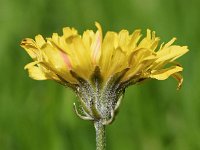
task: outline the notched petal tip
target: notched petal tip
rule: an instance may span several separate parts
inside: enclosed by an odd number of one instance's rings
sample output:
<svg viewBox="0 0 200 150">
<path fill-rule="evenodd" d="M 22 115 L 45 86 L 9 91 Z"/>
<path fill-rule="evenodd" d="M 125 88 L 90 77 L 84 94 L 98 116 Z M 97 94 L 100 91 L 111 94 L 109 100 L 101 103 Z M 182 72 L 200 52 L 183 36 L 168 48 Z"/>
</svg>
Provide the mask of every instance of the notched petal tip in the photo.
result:
<svg viewBox="0 0 200 150">
<path fill-rule="evenodd" d="M 22 40 L 20 44 L 20 46 L 24 46 L 26 43 L 28 39 L 29 38 L 26 38 Z"/>
<path fill-rule="evenodd" d="M 30 38 L 26 38 L 22 40 L 20 44 L 20 45 L 23 49 L 25 46 L 32 45 L 34 44 L 34 40 Z"/>
<path fill-rule="evenodd" d="M 78 32 L 75 28 L 65 27 L 63 29 L 63 36 L 66 38 L 72 37 L 77 35 L 78 33 Z"/>
<path fill-rule="evenodd" d="M 131 41 L 132 43 L 134 38 L 134 40 L 138 39 L 139 41 L 138 37 L 139 38 L 142 36 L 141 31 L 141 29 L 135 29 L 132 34 L 132 41 Z"/>
<path fill-rule="evenodd" d="M 185 53 L 189 52 L 189 50 L 188 46 L 182 46 L 182 48 L 183 48 Z"/>
<path fill-rule="evenodd" d="M 95 27 L 96 26 L 98 30 L 102 31 L 102 28 L 99 22 L 96 21 L 95 23 Z"/>
<path fill-rule="evenodd" d="M 147 39 L 151 39 L 151 30 L 149 29 L 147 29 L 147 34 L 146 32 L 147 36 L 146 34 L 147 38 Z"/>
<path fill-rule="evenodd" d="M 158 37 L 156 37 L 156 32 L 149 29 L 147 29 L 146 33 L 147 31 L 146 36 L 146 38 L 150 40 L 160 41 L 160 38 Z"/>
<path fill-rule="evenodd" d="M 46 42 L 42 35 L 38 34 L 40 35 L 35 36 L 35 41 L 38 47 L 41 48 L 44 44 L 45 46 Z"/>
<path fill-rule="evenodd" d="M 141 29 L 137 28 L 139 29 L 135 29 L 134 32 L 137 33 L 141 33 Z"/>
<path fill-rule="evenodd" d="M 29 38 L 26 38 L 22 40 L 20 44 L 21 47 L 28 53 L 31 58 L 35 60 L 37 56 L 38 48 L 35 41 L 34 40 Z"/>
<path fill-rule="evenodd" d="M 177 39 L 176 37 L 173 37 L 169 42 L 165 44 L 163 48 L 166 48 L 172 45 Z"/>
</svg>

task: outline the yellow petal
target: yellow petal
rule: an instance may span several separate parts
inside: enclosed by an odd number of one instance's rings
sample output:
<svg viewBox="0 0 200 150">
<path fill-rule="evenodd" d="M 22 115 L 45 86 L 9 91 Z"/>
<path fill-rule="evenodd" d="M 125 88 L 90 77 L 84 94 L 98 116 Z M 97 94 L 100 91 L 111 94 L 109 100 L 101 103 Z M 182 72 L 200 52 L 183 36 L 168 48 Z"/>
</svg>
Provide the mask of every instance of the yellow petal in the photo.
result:
<svg viewBox="0 0 200 150">
<path fill-rule="evenodd" d="M 45 45 L 46 42 L 42 36 L 43 35 L 37 35 L 36 37 L 35 35 L 35 40 L 38 47 L 39 48 L 40 48 L 44 45 Z"/>
<path fill-rule="evenodd" d="M 141 48 L 148 48 L 154 51 L 157 47 L 160 39 L 157 37 L 156 36 L 154 30 L 151 34 L 151 30 L 147 29 L 147 34 L 146 38 L 145 38 L 139 43 L 138 47 Z"/>
<path fill-rule="evenodd" d="M 121 49 L 119 46 L 115 51 L 114 49 L 113 55 L 111 61 L 110 67 L 108 72 L 106 76 L 109 77 L 114 74 L 118 72 L 120 72 L 126 68 L 128 68 L 128 61 L 126 55 Z"/>
<path fill-rule="evenodd" d="M 39 63 L 39 61 L 35 61 L 30 63 L 29 63 L 23 68 L 26 69 L 27 69 L 33 66 L 34 66 Z"/>
<path fill-rule="evenodd" d="M 164 45 L 163 49 L 168 47 L 172 45 L 176 40 L 175 36 L 174 38 L 172 38 L 169 42 Z"/>
<path fill-rule="evenodd" d="M 29 38 L 25 38 L 27 39 L 22 40 L 20 45 L 23 49 L 24 48 L 31 58 L 35 60 L 37 57 L 38 50 L 36 45 L 35 41 Z"/>
<path fill-rule="evenodd" d="M 98 30 L 97 31 L 95 34 L 95 36 L 92 42 L 91 48 L 92 52 L 91 54 L 92 60 L 95 65 L 99 63 L 99 61 L 101 53 L 102 37 L 102 30 L 100 24 L 97 22 L 95 22 L 95 24 Z"/>
<path fill-rule="evenodd" d="M 49 41 L 53 41 L 58 47 L 60 44 L 60 38 L 58 34 L 57 33 L 53 33 L 52 36 L 53 37 L 48 39 Z"/>
<path fill-rule="evenodd" d="M 127 47 L 130 40 L 129 32 L 126 30 L 121 30 L 118 35 L 118 40 L 119 38 L 118 45 L 123 51 L 125 51 L 126 47 Z"/>
<path fill-rule="evenodd" d="M 129 57 L 129 62 L 130 66 L 135 66 L 139 63 L 144 60 L 150 59 L 154 56 L 156 56 L 156 54 L 152 51 L 150 49 L 140 48 L 136 50 L 131 53 Z"/>
<path fill-rule="evenodd" d="M 102 48 L 102 52 L 100 60 L 100 68 L 104 74 L 106 72 L 109 70 L 109 65 L 110 67 L 111 59 L 113 54 L 113 50 L 114 51 L 117 44 L 117 34 L 114 32 L 107 32 L 103 41 Z"/>
<path fill-rule="evenodd" d="M 131 38 L 129 44 L 129 53 L 130 53 L 134 50 L 137 45 L 138 42 L 142 35 L 141 34 L 141 30 L 136 30 L 132 33 Z"/>
<path fill-rule="evenodd" d="M 91 46 L 93 44 L 95 36 L 95 33 L 91 30 L 86 30 L 83 34 L 82 39 L 85 46 L 90 52 L 92 55 Z"/>
<path fill-rule="evenodd" d="M 77 35 L 77 30 L 76 30 L 73 28 L 72 28 L 67 27 L 63 28 L 63 37 L 64 35 L 65 39 L 70 39 L 68 38 L 73 37 Z"/>
<path fill-rule="evenodd" d="M 80 37 L 77 37 L 73 39 L 73 45 L 71 50 L 75 51 L 74 52 L 74 56 L 77 58 L 77 62 L 73 62 L 72 60 L 72 63 L 77 63 L 78 65 L 76 66 L 80 66 L 82 69 L 82 71 L 85 70 L 83 71 L 85 72 L 81 72 L 79 69 L 81 68 L 74 70 L 77 72 L 79 72 L 85 76 L 83 77 L 88 77 L 91 73 L 92 67 L 92 63 L 90 55 L 90 51 L 89 51 L 86 49 L 82 40 Z"/>
<path fill-rule="evenodd" d="M 158 62 L 166 61 L 172 59 L 173 62 L 174 58 L 176 58 L 176 59 L 181 56 L 185 54 L 185 53 L 189 51 L 188 50 L 187 46 L 181 46 L 183 47 L 177 46 L 169 46 L 171 47 L 161 50 L 163 51 L 158 51 L 157 54 L 159 58 L 155 61 Z"/>
<path fill-rule="evenodd" d="M 29 76 L 34 79 L 37 80 L 44 80 L 48 79 L 45 74 L 39 67 L 33 66 L 28 68 Z"/>
<path fill-rule="evenodd" d="M 60 50 L 56 47 L 53 45 L 49 43 L 44 47 L 43 46 L 42 50 L 44 56 L 42 57 L 45 57 L 45 63 L 47 64 L 59 72 L 62 72 L 67 74 L 67 72 L 68 74 L 70 69 L 71 71 L 72 66 L 71 61 L 67 54 Z"/>
<path fill-rule="evenodd" d="M 154 78 L 158 80 L 163 80 L 167 79 L 167 78 L 175 73 L 181 72 L 183 69 L 182 67 L 177 66 L 173 66 L 171 67 L 170 67 L 166 69 L 157 70 L 153 70 L 150 75 L 150 78 Z"/>
<path fill-rule="evenodd" d="M 138 49 L 132 52 L 131 55 L 130 55 L 128 60 L 130 69 L 128 70 L 123 79 L 125 81 L 132 77 L 136 75 L 141 74 L 146 71 L 149 66 L 155 61 L 156 57 L 154 52 L 148 49 L 143 48 L 139 48 L 141 49 Z"/>
</svg>

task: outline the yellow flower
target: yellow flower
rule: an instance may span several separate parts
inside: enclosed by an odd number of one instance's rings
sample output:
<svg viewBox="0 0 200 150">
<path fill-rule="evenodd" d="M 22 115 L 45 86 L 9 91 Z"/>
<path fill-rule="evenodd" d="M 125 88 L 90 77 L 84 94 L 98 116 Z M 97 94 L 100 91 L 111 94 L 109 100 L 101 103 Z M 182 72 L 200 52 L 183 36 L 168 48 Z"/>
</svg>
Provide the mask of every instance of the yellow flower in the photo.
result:
<svg viewBox="0 0 200 150">
<path fill-rule="evenodd" d="M 109 119 L 113 112 L 109 111 L 109 113 L 105 112 L 108 108 L 95 108 L 95 111 L 90 105 L 89 99 L 95 99 L 93 103 L 96 105 L 105 105 L 97 101 L 108 98 L 114 95 L 112 103 L 106 101 L 107 105 L 114 110 L 121 93 L 128 86 L 150 78 L 160 80 L 164 80 L 171 76 L 178 80 L 178 89 L 182 85 L 183 79 L 180 73 L 182 72 L 183 68 L 178 64 L 173 62 L 188 51 L 187 46 L 172 45 L 176 39 L 174 38 L 166 44 L 163 44 L 157 49 L 160 39 L 156 36 L 154 30 L 152 33 L 148 28 L 146 38 L 141 39 L 141 30 L 136 30 L 131 34 L 126 30 L 121 30 L 119 33 L 108 31 L 103 38 L 101 27 L 99 23 L 96 23 L 97 31 L 87 30 L 81 35 L 73 28 L 68 28 L 70 27 L 63 28 L 63 35 L 59 36 L 57 33 L 53 33 L 52 37 L 44 39 L 41 35 L 36 35 L 35 40 L 27 38 L 22 41 L 21 45 L 27 52 L 34 61 L 24 66 L 28 71 L 31 78 L 38 80 L 43 80 L 50 79 L 73 88 L 83 100 L 81 100 L 88 109 L 85 109 L 86 115 L 92 118 L 96 117 Z M 108 90 L 115 94 L 108 95 Z M 106 115 L 106 117 L 101 117 Z"/>
</svg>

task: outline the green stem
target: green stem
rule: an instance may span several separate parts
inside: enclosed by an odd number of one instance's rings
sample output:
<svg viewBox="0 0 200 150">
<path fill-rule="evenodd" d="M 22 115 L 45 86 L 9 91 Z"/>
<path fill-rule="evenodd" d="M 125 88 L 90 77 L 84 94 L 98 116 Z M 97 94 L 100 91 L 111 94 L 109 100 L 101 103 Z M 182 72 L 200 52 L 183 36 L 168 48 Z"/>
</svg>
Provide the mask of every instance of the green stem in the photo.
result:
<svg viewBox="0 0 200 150">
<path fill-rule="evenodd" d="M 96 132 L 96 150 L 105 150 L 106 148 L 106 144 L 105 129 L 105 125 L 102 124 L 101 121 L 98 121 L 94 122 L 94 124 Z"/>
</svg>

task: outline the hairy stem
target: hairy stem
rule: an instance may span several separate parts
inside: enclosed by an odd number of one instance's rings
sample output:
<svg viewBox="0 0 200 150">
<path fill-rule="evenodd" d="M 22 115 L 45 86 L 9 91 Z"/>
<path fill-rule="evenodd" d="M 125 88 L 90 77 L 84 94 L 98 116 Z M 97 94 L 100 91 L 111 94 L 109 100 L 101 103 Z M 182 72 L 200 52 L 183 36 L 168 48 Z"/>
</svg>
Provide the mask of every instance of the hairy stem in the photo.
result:
<svg viewBox="0 0 200 150">
<path fill-rule="evenodd" d="M 105 131 L 105 125 L 103 125 L 101 121 L 98 121 L 94 122 L 94 124 L 96 132 L 96 150 L 105 150 L 106 146 L 106 142 Z"/>
</svg>

